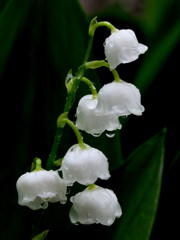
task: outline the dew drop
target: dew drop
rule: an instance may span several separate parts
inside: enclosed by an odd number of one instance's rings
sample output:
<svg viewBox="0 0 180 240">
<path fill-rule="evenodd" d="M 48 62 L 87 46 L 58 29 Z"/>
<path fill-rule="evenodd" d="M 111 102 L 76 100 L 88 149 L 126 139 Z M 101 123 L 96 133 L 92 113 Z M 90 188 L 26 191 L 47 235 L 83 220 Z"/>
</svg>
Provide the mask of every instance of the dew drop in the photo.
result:
<svg viewBox="0 0 180 240">
<path fill-rule="evenodd" d="M 61 205 L 62 204 L 65 204 L 66 202 L 66 200 L 60 200 Z"/>
<path fill-rule="evenodd" d="M 113 221 L 110 217 L 107 221 L 107 223 L 109 226 L 112 225 Z"/>
<path fill-rule="evenodd" d="M 111 134 L 110 133 L 106 133 L 106 136 L 110 138 L 113 138 L 115 135 L 115 133 Z"/>
<path fill-rule="evenodd" d="M 91 134 L 95 137 L 98 137 L 102 134 L 100 133 L 93 133 Z"/>
<path fill-rule="evenodd" d="M 106 136 L 110 138 L 113 138 L 115 135 L 115 131 L 106 131 Z"/>
</svg>

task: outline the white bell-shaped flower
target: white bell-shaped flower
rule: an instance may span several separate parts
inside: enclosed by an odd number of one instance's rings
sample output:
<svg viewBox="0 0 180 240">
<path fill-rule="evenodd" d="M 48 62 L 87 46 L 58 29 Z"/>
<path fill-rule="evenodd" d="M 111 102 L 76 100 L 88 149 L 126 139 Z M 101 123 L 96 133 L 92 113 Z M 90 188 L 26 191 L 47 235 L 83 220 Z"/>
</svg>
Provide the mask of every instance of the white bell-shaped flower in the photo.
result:
<svg viewBox="0 0 180 240">
<path fill-rule="evenodd" d="M 71 200 L 73 204 L 70 210 L 70 214 L 69 214 L 71 222 L 74 224 L 80 223 L 83 224 L 90 224 L 99 223 L 104 225 L 109 226 L 115 221 L 115 218 L 119 218 L 122 214 L 121 208 L 119 203 L 115 194 L 112 190 L 96 186 L 93 187 L 89 186 L 88 188 L 72 197 Z"/>
<path fill-rule="evenodd" d="M 115 82 L 109 83 L 103 86 L 100 90 L 98 94 L 98 103 L 96 109 L 96 114 L 103 115 L 101 114 L 107 115 L 111 114 L 115 114 L 118 116 L 126 116 L 130 114 L 141 115 L 144 110 L 144 108 L 141 104 L 141 96 L 139 90 L 132 84 L 121 80 L 120 82 Z"/>
<path fill-rule="evenodd" d="M 17 181 L 16 185 L 18 193 L 18 201 L 19 205 L 26 206 L 32 209 L 32 210 L 36 210 L 42 208 L 44 209 L 48 207 L 48 202 L 56 202 L 60 201 L 62 204 L 66 203 L 67 198 L 66 196 L 67 186 L 64 181 L 65 180 L 61 179 L 57 171 L 50 170 L 50 171 L 43 170 L 39 170 L 39 171 L 28 172 L 22 175 Z"/>
<path fill-rule="evenodd" d="M 119 64 L 124 63 L 128 63 L 136 60 L 139 56 L 139 55 L 144 53 L 147 51 L 148 47 L 138 42 L 138 41 L 135 34 L 132 30 L 128 29 L 124 30 L 117 30 L 111 34 L 108 38 L 106 38 L 104 46 L 105 48 L 105 52 L 106 60 L 107 60 L 109 64 L 111 69 L 115 69 Z"/>
<path fill-rule="evenodd" d="M 68 183 L 66 184 L 71 185 L 76 181 L 80 183 L 80 184 L 87 185 L 94 183 L 98 178 L 106 180 L 110 177 L 109 171 L 108 169 L 109 165 L 106 157 L 102 152 L 97 149 L 93 148 L 86 144 L 85 143 L 86 148 L 82 149 L 79 144 L 75 144 L 68 150 L 63 159 L 62 164 L 61 171 L 62 169 L 63 179 Z"/>
<path fill-rule="evenodd" d="M 118 119 L 117 115 L 113 114 L 107 115 L 106 116 L 102 115 L 97 115 L 95 109 L 97 105 L 98 101 L 99 100 L 93 98 L 93 95 L 86 95 L 80 99 L 76 112 L 77 119 L 76 121 L 76 125 L 78 129 L 83 130 L 90 134 L 94 136 L 98 136 L 103 132 L 106 130 L 109 131 L 113 131 L 122 127 Z"/>
</svg>

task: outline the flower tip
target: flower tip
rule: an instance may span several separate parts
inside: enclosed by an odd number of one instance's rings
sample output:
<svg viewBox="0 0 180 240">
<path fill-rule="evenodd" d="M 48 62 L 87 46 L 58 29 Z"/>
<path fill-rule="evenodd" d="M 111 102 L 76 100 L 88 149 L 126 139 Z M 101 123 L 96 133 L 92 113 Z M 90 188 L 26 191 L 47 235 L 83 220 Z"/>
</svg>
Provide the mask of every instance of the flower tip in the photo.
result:
<svg viewBox="0 0 180 240">
<path fill-rule="evenodd" d="M 145 45 L 140 43 L 138 49 L 138 50 L 140 54 L 144 54 L 148 49 L 149 48 Z"/>
</svg>

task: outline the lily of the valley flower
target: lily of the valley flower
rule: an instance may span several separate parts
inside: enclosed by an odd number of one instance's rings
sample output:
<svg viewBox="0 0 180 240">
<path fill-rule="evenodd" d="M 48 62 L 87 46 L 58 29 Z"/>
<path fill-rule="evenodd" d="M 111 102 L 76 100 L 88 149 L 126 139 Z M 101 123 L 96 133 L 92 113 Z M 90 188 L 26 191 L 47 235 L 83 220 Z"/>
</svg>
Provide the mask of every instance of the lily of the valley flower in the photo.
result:
<svg viewBox="0 0 180 240">
<path fill-rule="evenodd" d="M 130 114 L 141 115 L 144 110 L 144 108 L 141 104 L 141 96 L 139 90 L 132 84 L 121 80 L 120 82 L 115 82 L 109 83 L 103 86 L 100 90 L 98 94 L 98 103 L 96 109 L 96 114 L 99 115 L 109 115 L 114 114 L 118 116 L 126 116 Z"/>
<path fill-rule="evenodd" d="M 26 206 L 32 209 L 32 210 L 36 210 L 41 208 L 46 209 L 48 206 L 48 202 L 52 202 L 51 203 L 60 201 L 62 204 L 66 203 L 67 198 L 66 196 L 67 186 L 64 181 L 65 180 L 61 179 L 57 171 L 50 170 L 50 171 L 43 170 L 39 170 L 39 171 L 28 172 L 22 175 L 18 180 L 16 184 L 17 189 L 18 193 L 18 201 L 19 205 Z"/>
<path fill-rule="evenodd" d="M 97 115 L 96 112 L 96 108 L 98 101 L 97 97 L 94 100 L 93 95 L 86 95 L 80 99 L 76 112 L 77 119 L 76 124 L 77 128 L 95 136 L 99 136 L 100 134 L 106 130 L 109 131 L 113 131 L 117 129 L 121 129 L 121 125 L 119 121 L 117 116 L 115 114 L 105 115 L 107 116 L 101 115 Z"/>
<path fill-rule="evenodd" d="M 97 149 L 93 148 L 86 144 L 85 143 L 86 148 L 82 149 L 79 145 L 80 144 L 75 144 L 69 149 L 63 159 L 62 164 L 61 171 L 62 169 L 63 179 L 68 183 L 66 184 L 71 185 L 76 181 L 80 183 L 80 184 L 87 185 L 94 183 L 98 178 L 102 179 L 107 180 L 110 176 L 108 168 L 109 167 L 108 162 L 106 157 L 102 152 Z"/>
<path fill-rule="evenodd" d="M 109 226 L 114 222 L 116 218 L 119 218 L 122 214 L 121 208 L 119 203 L 115 194 L 112 190 L 100 187 L 95 185 L 95 186 L 91 188 L 91 187 L 86 188 L 84 191 L 80 192 L 73 197 L 72 196 L 71 200 L 73 204 L 70 210 L 70 214 L 69 214 L 71 222 L 75 224 L 79 223 L 84 224 L 90 224 L 99 223 L 104 225 Z"/>
<path fill-rule="evenodd" d="M 128 63 L 136 60 L 139 56 L 139 55 L 144 53 L 147 51 L 148 47 L 138 42 L 138 41 L 135 34 L 132 30 L 128 29 L 124 30 L 118 30 L 118 29 L 112 33 L 108 38 L 106 38 L 104 46 L 105 48 L 105 52 L 106 60 L 107 60 L 109 64 L 111 69 L 112 69 L 116 68 L 119 64 L 124 63 Z"/>
</svg>

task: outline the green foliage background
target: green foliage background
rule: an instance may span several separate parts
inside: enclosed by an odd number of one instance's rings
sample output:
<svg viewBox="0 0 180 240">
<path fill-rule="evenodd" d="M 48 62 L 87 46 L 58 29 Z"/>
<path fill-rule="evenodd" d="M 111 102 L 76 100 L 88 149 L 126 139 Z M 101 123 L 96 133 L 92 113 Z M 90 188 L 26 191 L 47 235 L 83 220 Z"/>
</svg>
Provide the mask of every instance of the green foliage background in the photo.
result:
<svg viewBox="0 0 180 240">
<path fill-rule="evenodd" d="M 92 16 L 86 16 L 76 0 L 0 0 L 0 70 L 1 92 L 1 166 L 0 170 L 1 186 L 0 219 L 0 239 L 28 240 L 45 230 L 49 230 L 46 239 L 60 239 L 62 235 L 81 239 L 85 239 L 87 235 L 93 238 L 109 239 L 138 240 L 151 240 L 167 238 L 172 239 L 177 239 L 179 234 L 176 220 L 179 212 L 179 178 L 178 174 L 180 157 L 179 124 L 179 96 L 178 57 L 180 33 L 180 5 L 178 0 L 145 0 L 142 13 L 138 15 L 125 11 L 118 5 L 98 12 Z M 134 83 L 142 93 L 142 102 L 146 109 L 142 117 L 131 116 L 126 119 L 120 119 L 123 124 L 123 128 L 112 140 L 103 135 L 96 139 L 84 133 L 84 140 L 89 144 L 103 151 L 109 159 L 112 178 L 107 181 L 98 181 L 99 185 L 113 189 L 117 195 L 123 211 L 123 216 L 110 227 L 105 227 L 100 225 L 84 226 L 74 226 L 69 223 L 68 212 L 72 203 L 68 202 L 65 207 L 58 204 L 51 204 L 47 210 L 34 212 L 25 207 L 18 206 L 15 184 L 19 176 L 30 170 L 31 163 L 34 157 L 41 157 L 45 166 L 51 148 L 56 128 L 56 119 L 63 110 L 66 94 L 64 79 L 70 68 L 75 72 L 82 62 L 86 48 L 88 39 L 87 35 L 89 20 L 97 14 L 99 20 L 109 21 L 118 28 L 130 28 L 136 32 L 138 40 L 149 47 L 148 52 L 132 63 L 120 66 L 117 70 L 123 80 Z M 92 59 L 104 59 L 103 43 L 109 32 L 104 28 L 98 29 L 94 41 Z M 99 89 L 102 84 L 112 81 L 112 76 L 105 69 L 100 69 L 95 72 L 89 70 L 88 75 Z M 59 153 L 60 158 L 75 141 L 74 136 L 69 129 L 65 129 Z M 77 95 L 77 101 L 89 90 L 81 85 Z M 83 188 L 77 184 L 71 192 L 70 196 Z M 74 120 L 76 102 L 70 116 Z"/>
</svg>

